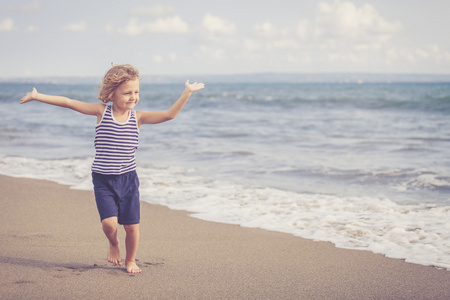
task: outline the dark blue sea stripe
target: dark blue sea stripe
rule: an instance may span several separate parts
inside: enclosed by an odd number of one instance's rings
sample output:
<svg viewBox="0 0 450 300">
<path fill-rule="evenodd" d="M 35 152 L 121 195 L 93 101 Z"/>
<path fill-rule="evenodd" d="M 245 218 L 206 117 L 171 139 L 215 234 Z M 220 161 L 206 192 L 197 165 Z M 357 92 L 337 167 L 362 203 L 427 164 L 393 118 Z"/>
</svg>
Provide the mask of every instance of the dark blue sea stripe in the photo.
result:
<svg viewBox="0 0 450 300">
<path fill-rule="evenodd" d="M 109 175 L 119 175 L 136 169 L 135 157 L 135 153 L 138 146 L 139 129 L 138 129 L 135 111 L 131 111 L 129 118 L 126 122 L 122 124 L 117 122 L 113 119 L 111 106 L 106 106 L 101 122 L 96 127 L 95 145 L 96 153 L 92 168 L 93 172 Z"/>
</svg>

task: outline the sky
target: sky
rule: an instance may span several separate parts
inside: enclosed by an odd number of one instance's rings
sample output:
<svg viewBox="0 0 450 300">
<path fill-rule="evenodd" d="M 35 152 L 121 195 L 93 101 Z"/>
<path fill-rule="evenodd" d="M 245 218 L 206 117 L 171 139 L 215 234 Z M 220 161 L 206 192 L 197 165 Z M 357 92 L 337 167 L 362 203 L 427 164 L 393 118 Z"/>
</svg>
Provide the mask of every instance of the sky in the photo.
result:
<svg viewBox="0 0 450 300">
<path fill-rule="evenodd" d="M 282 0 L 272 1 L 250 0 L 229 0 L 225 1 L 199 0 L 184 1 L 178 0 L 157 1 L 139 0 L 80 0 L 72 1 L 50 0 L 0 0 L 0 78 L 67 76 L 87 77 L 101 76 L 114 64 L 129 63 L 138 68 L 142 74 L 157 75 L 220 74 L 244 74 L 268 72 L 287 73 L 389 73 L 450 74 L 450 17 L 450 0 L 325 0 L 321 1 L 303 0 Z"/>
</svg>

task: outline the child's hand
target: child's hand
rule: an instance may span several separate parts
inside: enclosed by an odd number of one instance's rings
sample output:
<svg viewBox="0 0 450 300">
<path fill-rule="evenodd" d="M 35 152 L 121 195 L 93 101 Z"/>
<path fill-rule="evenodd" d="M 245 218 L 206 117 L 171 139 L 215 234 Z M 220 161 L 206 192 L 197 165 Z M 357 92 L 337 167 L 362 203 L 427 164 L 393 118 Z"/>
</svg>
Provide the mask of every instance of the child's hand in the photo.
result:
<svg viewBox="0 0 450 300">
<path fill-rule="evenodd" d="M 202 83 L 197 83 L 197 82 L 190 84 L 188 79 L 185 83 L 185 89 L 190 92 L 192 93 L 204 88 L 206 86 Z"/>
<path fill-rule="evenodd" d="M 32 91 L 25 96 L 21 99 L 20 104 L 23 104 L 33 100 L 36 99 L 37 94 L 37 90 L 34 88 L 33 87 Z"/>
</svg>

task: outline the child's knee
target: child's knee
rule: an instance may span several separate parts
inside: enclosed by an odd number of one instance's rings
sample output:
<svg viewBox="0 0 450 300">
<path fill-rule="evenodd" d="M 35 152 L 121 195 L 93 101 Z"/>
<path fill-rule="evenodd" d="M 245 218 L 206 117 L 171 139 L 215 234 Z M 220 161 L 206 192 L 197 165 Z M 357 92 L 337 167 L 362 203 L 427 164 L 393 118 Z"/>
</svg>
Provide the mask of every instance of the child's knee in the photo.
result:
<svg viewBox="0 0 450 300">
<path fill-rule="evenodd" d="M 118 222 L 117 217 L 111 217 L 102 220 L 102 225 L 104 229 L 116 230 L 115 229 L 117 228 L 118 224 Z"/>
<path fill-rule="evenodd" d="M 124 225 L 124 228 L 127 234 L 132 234 L 139 233 L 139 224 L 133 224 L 131 225 Z"/>
</svg>

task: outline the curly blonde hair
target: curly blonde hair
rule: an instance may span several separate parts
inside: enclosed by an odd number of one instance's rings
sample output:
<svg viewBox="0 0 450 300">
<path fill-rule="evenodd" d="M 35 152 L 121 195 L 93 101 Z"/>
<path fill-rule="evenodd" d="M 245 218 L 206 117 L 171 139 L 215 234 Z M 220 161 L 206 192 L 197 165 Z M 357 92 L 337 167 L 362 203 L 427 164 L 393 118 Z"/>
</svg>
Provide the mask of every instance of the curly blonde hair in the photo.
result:
<svg viewBox="0 0 450 300">
<path fill-rule="evenodd" d="M 98 99 L 105 103 L 109 102 L 112 97 L 114 92 L 119 85 L 130 80 L 140 79 L 138 70 L 132 66 L 128 64 L 124 64 L 120 65 L 114 65 L 105 75 L 102 83 L 100 86 L 100 90 L 99 94 Z"/>
</svg>

